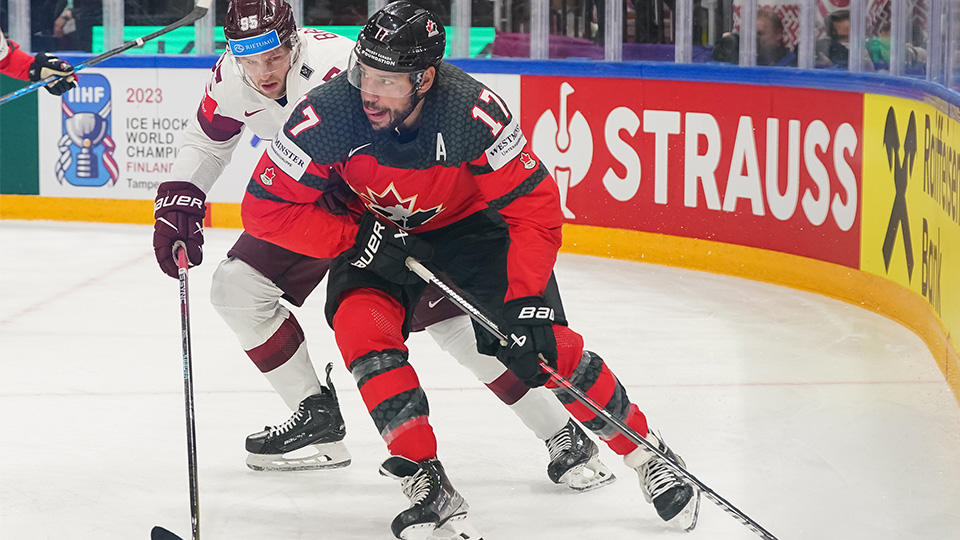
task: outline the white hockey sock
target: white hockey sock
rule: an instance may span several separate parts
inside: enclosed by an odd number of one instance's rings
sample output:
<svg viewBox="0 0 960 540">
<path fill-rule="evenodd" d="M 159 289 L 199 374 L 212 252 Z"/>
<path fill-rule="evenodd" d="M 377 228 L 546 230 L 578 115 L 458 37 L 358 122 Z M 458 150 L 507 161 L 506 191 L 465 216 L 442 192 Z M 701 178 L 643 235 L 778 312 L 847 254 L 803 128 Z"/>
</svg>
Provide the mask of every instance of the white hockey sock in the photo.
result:
<svg viewBox="0 0 960 540">
<path fill-rule="evenodd" d="M 565 426 L 570 417 L 567 411 L 551 392 L 545 388 L 529 389 L 511 373 L 494 357 L 482 355 L 478 352 L 474 330 L 469 318 L 465 315 L 452 318 L 427 327 L 427 331 L 440 347 L 469 369 L 503 401 L 507 404 L 528 428 L 541 440 L 547 440 Z M 504 384 L 499 384 L 504 380 L 511 381 Z"/>
<path fill-rule="evenodd" d="M 262 362 L 258 366 L 268 380 L 284 401 L 292 410 L 296 410 L 303 399 L 320 391 L 321 384 L 307 352 L 306 344 L 302 339 L 302 331 L 291 313 L 280 302 L 283 292 L 271 281 L 240 259 L 229 258 L 221 262 L 214 274 L 211 289 L 211 302 L 218 313 L 235 334 L 242 348 L 250 355 L 250 351 L 266 345 L 270 350 L 260 352 L 269 360 L 267 368 Z M 282 358 L 285 353 L 299 341 L 299 346 L 289 359 Z"/>
<path fill-rule="evenodd" d="M 269 382 L 291 410 L 297 410 L 300 402 L 307 397 L 320 392 L 321 384 L 307 352 L 307 347 L 305 341 L 289 360 L 264 375 Z"/>
</svg>

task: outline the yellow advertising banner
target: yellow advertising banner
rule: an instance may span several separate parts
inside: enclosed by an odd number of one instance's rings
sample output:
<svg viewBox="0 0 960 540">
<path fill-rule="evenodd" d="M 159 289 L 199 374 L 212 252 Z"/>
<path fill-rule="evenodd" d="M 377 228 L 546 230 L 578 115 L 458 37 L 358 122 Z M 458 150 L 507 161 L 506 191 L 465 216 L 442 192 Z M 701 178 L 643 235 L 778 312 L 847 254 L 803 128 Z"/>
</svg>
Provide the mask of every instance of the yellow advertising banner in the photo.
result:
<svg viewBox="0 0 960 540">
<path fill-rule="evenodd" d="M 862 223 L 861 246 L 861 270 L 894 281 L 926 299 L 956 343 L 960 325 L 960 129 L 955 106 L 935 101 L 923 102 L 878 95 L 866 94 L 864 100 Z"/>
</svg>

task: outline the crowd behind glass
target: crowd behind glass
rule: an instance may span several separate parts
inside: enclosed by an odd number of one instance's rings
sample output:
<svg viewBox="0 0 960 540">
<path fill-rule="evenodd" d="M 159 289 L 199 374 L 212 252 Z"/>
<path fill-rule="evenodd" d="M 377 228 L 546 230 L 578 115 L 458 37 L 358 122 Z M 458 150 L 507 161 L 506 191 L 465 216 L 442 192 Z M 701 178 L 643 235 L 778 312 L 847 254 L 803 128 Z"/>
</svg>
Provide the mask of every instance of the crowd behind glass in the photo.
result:
<svg viewBox="0 0 960 540">
<path fill-rule="evenodd" d="M 613 61 L 633 60 L 780 66 L 807 69 L 840 69 L 855 72 L 877 72 L 923 79 L 960 91 L 960 0 L 621 0 L 421 0 L 417 2 L 439 14 L 450 31 L 450 57 L 580 58 Z M 189 12 L 194 0 L 1 0 L 0 23 L 9 36 L 31 51 L 71 51 L 102 52 L 150 31 L 134 28 L 166 26 Z M 388 0 L 289 0 L 303 25 L 332 29 L 350 37 L 371 13 L 386 4 Z M 221 26 L 228 0 L 215 0 L 215 9 L 196 33 L 196 42 L 176 50 L 165 49 L 164 53 L 211 53 L 223 51 Z M 756 40 L 741 40 L 741 35 L 756 35 Z"/>
</svg>

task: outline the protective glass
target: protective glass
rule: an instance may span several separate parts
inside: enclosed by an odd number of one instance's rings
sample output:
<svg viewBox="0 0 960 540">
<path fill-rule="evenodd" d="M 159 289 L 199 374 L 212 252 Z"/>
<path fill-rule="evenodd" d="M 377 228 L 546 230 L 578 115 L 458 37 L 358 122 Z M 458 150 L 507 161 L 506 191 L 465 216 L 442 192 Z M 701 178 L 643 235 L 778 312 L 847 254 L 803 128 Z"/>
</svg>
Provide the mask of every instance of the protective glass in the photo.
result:
<svg viewBox="0 0 960 540">
<path fill-rule="evenodd" d="M 368 66 L 359 61 L 355 52 L 352 51 L 347 70 L 348 81 L 355 87 L 364 92 L 384 97 L 399 98 L 409 96 L 419 89 L 424 70 L 398 73 L 383 71 Z"/>
</svg>

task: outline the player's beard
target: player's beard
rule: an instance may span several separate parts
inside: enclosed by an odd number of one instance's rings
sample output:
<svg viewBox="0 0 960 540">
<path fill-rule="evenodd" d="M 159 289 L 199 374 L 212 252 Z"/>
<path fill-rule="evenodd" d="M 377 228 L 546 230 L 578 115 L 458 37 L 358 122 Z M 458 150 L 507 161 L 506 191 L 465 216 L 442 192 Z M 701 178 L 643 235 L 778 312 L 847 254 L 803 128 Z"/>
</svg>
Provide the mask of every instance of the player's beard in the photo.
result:
<svg viewBox="0 0 960 540">
<path fill-rule="evenodd" d="M 371 123 L 372 128 L 376 131 L 390 131 L 399 127 L 409 116 L 413 111 L 419 101 L 415 92 L 409 98 L 405 105 L 401 108 L 390 108 L 378 107 L 372 103 L 368 102 L 363 103 L 364 107 L 370 108 L 382 112 L 387 112 L 387 121 L 376 124 Z"/>
</svg>

